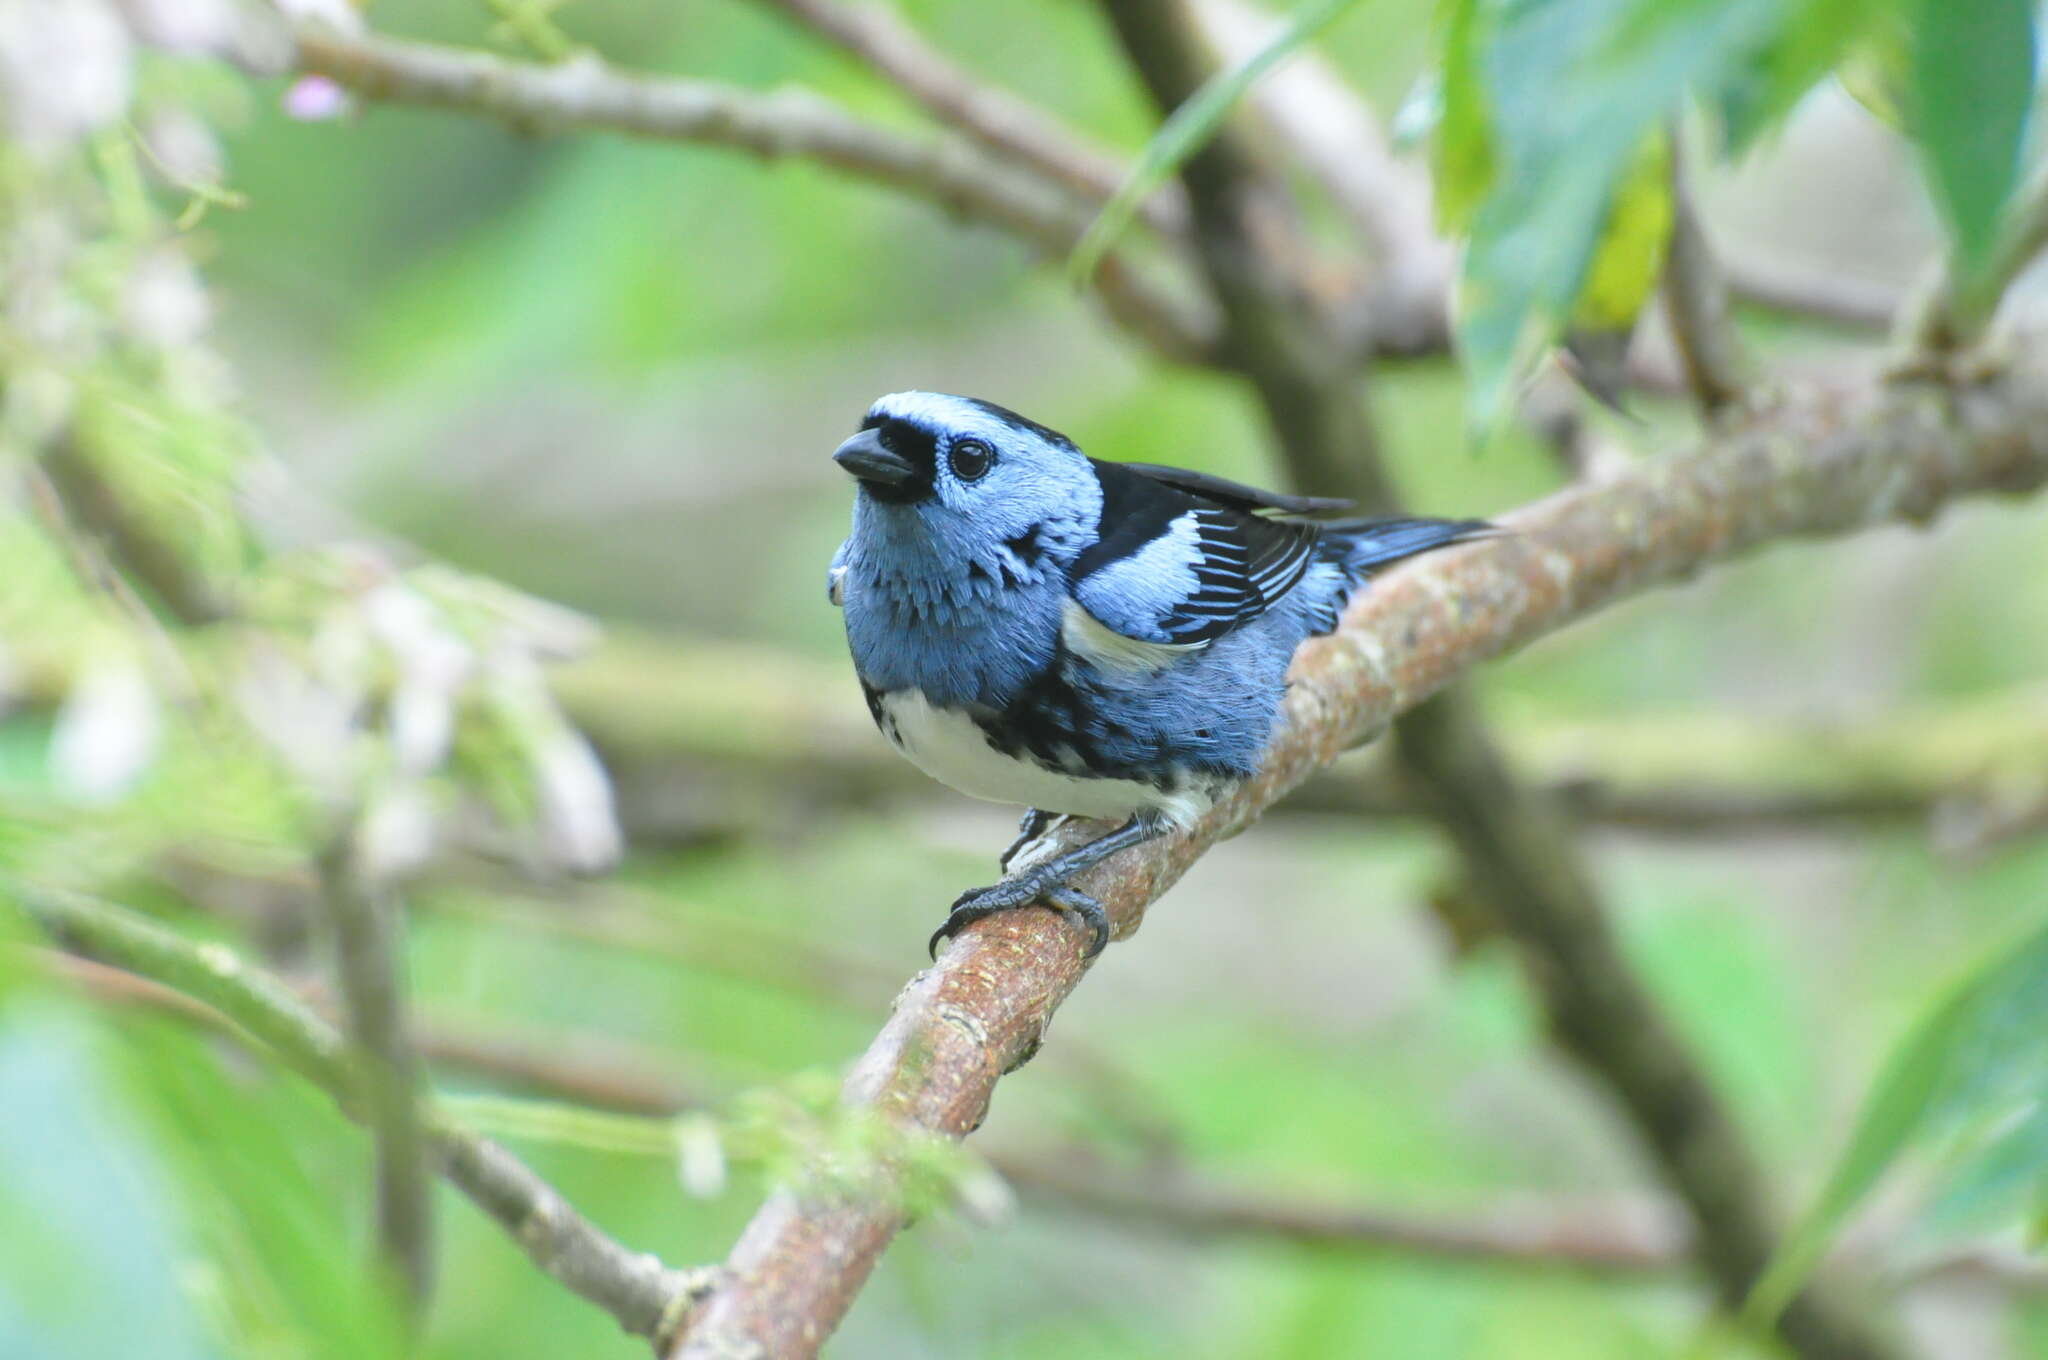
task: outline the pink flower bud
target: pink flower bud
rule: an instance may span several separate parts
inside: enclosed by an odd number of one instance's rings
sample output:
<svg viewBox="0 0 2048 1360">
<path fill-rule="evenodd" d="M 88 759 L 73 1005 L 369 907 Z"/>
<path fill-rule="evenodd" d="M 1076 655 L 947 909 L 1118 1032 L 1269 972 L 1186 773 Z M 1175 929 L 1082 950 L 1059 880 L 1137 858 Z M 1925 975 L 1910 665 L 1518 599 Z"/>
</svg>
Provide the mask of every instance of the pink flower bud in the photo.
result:
<svg viewBox="0 0 2048 1360">
<path fill-rule="evenodd" d="M 332 120 L 348 112 L 352 105 L 351 97 L 345 89 L 330 78 L 319 75 L 307 75 L 296 80 L 285 92 L 282 102 L 283 111 L 291 118 L 308 122 Z"/>
</svg>

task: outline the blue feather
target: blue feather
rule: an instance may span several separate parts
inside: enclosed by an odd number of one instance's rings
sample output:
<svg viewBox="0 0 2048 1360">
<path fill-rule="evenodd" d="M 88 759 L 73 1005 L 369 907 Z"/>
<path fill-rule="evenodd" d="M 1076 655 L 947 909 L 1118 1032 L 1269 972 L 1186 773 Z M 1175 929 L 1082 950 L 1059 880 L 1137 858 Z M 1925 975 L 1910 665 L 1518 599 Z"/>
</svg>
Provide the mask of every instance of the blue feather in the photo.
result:
<svg viewBox="0 0 2048 1360">
<path fill-rule="evenodd" d="M 883 397 L 839 456 L 861 481 L 850 536 L 833 561 L 855 667 L 886 733 L 895 714 L 962 714 L 989 749 L 933 754 L 900 730 L 890 733 L 915 760 L 971 771 L 974 792 L 987 797 L 989 751 L 1016 763 L 1018 795 L 1047 810 L 1101 815 L 1105 789 L 1131 787 L 1132 813 L 1171 803 L 1254 772 L 1278 720 L 1287 667 L 1302 640 L 1333 628 L 1348 598 L 1376 567 L 1484 532 L 1483 523 L 1406 518 L 1316 523 L 1283 515 L 1337 504 L 1283 497 L 1192 473 L 1092 461 L 1060 434 L 985 402 L 924 392 Z M 1067 781 L 1074 807 L 1049 802 L 1047 771 Z"/>
</svg>

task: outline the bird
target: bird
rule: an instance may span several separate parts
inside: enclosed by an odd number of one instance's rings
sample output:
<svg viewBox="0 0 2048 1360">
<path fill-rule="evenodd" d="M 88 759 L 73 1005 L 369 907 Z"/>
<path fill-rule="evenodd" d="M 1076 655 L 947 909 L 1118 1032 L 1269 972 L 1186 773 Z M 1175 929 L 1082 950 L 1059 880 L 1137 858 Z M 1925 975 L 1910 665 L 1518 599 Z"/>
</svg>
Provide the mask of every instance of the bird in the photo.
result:
<svg viewBox="0 0 2048 1360">
<path fill-rule="evenodd" d="M 995 403 L 971 397 L 910 390 L 879 397 L 832 458 L 856 483 L 851 530 L 828 567 L 827 598 L 840 608 L 856 674 L 873 721 L 887 741 L 929 776 L 970 797 L 1026 807 L 1018 837 L 1000 858 L 1001 882 L 961 894 L 927 946 L 931 953 L 971 922 L 1039 903 L 1074 918 L 1088 931 L 1084 960 L 1101 953 L 1111 933 L 1105 908 L 1070 880 L 1117 852 L 1195 824 L 1220 797 L 1254 773 L 1280 721 L 1290 659 L 1304 639 L 1334 630 L 1350 596 L 1380 567 L 1493 532 L 1486 520 L 1406 517 L 1323 518 L 1351 508 L 1350 501 L 1282 494 L 1175 467 L 1089 458 L 1069 437 Z M 1108 834 L 1014 875 L 1008 866 L 1023 847 L 1064 817 L 1117 822 Z"/>
</svg>

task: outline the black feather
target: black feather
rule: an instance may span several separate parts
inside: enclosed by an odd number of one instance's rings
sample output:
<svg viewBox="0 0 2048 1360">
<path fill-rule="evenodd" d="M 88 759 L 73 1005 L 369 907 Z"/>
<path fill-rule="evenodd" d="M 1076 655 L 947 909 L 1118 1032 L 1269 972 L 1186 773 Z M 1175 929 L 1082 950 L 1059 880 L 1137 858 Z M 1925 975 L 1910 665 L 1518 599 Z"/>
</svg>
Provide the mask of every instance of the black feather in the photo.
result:
<svg viewBox="0 0 2048 1360">
<path fill-rule="evenodd" d="M 1354 503 L 1350 500 L 1299 496 L 1265 490 L 1209 474 L 1166 466 L 1141 463 L 1123 463 L 1115 465 L 1167 486 L 1232 508 L 1250 512 L 1274 511 L 1292 515 L 1308 515 L 1332 513 L 1352 508 Z"/>
<path fill-rule="evenodd" d="M 1110 564 L 1124 560 L 1171 531 L 1176 521 L 1192 516 L 1200 558 L 1195 573 L 1199 588 L 1157 622 L 1161 634 L 1174 643 L 1208 642 L 1253 619 L 1277 602 L 1298 582 L 1311 563 L 1323 531 L 1313 522 L 1273 519 L 1253 512 L 1252 505 L 1278 510 L 1310 505 L 1337 506 L 1345 503 L 1278 496 L 1191 473 L 1091 460 L 1104 492 L 1098 540 L 1079 556 L 1069 574 L 1076 583 Z M 1222 500 L 1206 488 L 1223 487 Z"/>
</svg>

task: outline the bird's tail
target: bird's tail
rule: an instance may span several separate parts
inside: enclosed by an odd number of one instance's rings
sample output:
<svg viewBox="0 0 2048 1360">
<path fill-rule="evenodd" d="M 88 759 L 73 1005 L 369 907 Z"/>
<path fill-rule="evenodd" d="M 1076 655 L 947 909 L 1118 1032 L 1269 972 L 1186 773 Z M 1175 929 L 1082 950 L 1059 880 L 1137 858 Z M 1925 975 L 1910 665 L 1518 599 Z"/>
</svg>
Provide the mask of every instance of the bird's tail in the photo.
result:
<svg viewBox="0 0 2048 1360">
<path fill-rule="evenodd" d="M 1332 554 L 1349 572 L 1363 575 L 1375 569 L 1436 548 L 1491 535 L 1500 531 L 1485 520 L 1447 520 L 1397 516 L 1325 521 L 1322 526 Z"/>
<path fill-rule="evenodd" d="M 1445 520 L 1399 516 L 1320 521 L 1324 534 L 1320 546 L 1323 561 L 1333 564 L 1341 575 L 1342 589 L 1316 594 L 1306 619 L 1312 636 L 1333 631 L 1348 597 L 1377 569 L 1433 549 L 1503 532 L 1484 520 Z"/>
</svg>

